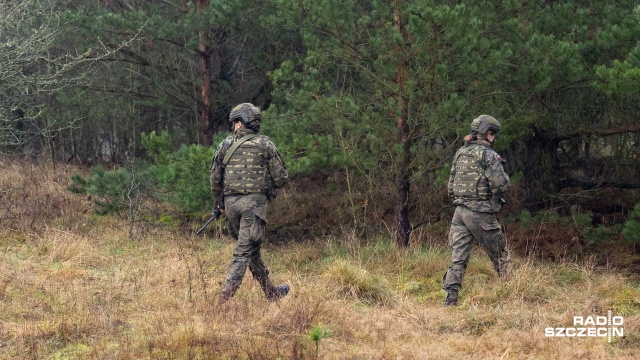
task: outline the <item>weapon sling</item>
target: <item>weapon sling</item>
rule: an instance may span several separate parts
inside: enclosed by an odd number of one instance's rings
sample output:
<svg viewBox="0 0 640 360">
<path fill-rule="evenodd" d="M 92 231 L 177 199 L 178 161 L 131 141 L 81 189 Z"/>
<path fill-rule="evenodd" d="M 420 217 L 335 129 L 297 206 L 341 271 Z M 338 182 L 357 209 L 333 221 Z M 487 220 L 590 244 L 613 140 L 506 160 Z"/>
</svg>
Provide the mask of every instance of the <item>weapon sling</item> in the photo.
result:
<svg viewBox="0 0 640 360">
<path fill-rule="evenodd" d="M 227 151 L 224 158 L 222 163 L 224 167 L 225 166 L 226 166 L 230 159 L 233 154 L 241 144 L 259 135 L 255 134 L 247 134 L 242 137 L 232 144 Z"/>
</svg>

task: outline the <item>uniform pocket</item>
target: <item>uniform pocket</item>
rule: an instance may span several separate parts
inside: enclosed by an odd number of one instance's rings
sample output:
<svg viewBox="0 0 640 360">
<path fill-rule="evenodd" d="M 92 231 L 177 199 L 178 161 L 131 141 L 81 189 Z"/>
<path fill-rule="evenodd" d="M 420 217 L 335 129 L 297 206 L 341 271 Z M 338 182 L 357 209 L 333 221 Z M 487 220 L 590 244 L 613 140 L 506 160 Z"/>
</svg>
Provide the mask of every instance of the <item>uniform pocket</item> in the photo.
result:
<svg viewBox="0 0 640 360">
<path fill-rule="evenodd" d="M 253 215 L 253 223 L 250 230 L 250 235 L 251 241 L 259 243 L 263 242 L 265 235 L 266 224 L 266 220 L 262 218 L 254 212 Z"/>
<path fill-rule="evenodd" d="M 481 228 L 485 231 L 490 232 L 496 230 L 501 230 L 501 228 L 499 224 L 496 219 L 493 219 L 493 221 L 482 221 L 480 224 Z"/>
<path fill-rule="evenodd" d="M 501 229 L 497 219 L 495 215 L 491 214 L 483 214 L 476 219 L 483 231 L 490 231 L 499 230 Z"/>
<path fill-rule="evenodd" d="M 481 242 L 485 243 L 484 244 L 485 248 L 498 250 L 504 248 L 506 244 L 504 235 L 498 222 L 496 220 L 489 222 L 480 224 L 483 230 L 482 238 Z"/>
</svg>

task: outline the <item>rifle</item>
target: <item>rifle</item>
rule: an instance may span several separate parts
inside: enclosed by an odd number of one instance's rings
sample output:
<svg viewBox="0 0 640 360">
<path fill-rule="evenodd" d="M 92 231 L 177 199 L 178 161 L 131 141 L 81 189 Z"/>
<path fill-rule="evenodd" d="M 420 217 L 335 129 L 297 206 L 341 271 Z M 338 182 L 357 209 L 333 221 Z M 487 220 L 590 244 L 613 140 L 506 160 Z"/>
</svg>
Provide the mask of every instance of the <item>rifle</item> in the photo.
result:
<svg viewBox="0 0 640 360">
<path fill-rule="evenodd" d="M 206 222 L 196 233 L 196 235 L 200 235 L 204 230 L 212 221 L 217 219 L 221 216 L 222 210 L 222 209 L 219 204 L 214 207 L 212 211 L 211 216 Z"/>
</svg>

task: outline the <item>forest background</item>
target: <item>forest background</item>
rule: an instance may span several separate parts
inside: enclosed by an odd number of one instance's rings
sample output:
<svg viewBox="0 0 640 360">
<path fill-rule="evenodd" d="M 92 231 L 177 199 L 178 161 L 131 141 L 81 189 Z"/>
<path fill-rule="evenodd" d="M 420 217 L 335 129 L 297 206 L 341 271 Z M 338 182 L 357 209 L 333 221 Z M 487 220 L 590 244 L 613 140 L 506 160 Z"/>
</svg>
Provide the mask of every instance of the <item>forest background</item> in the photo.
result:
<svg viewBox="0 0 640 360">
<path fill-rule="evenodd" d="M 207 218 L 215 197 L 209 190 L 208 171 L 217 143 L 229 134 L 228 113 L 237 103 L 252 102 L 263 110 L 263 132 L 275 140 L 293 179 L 272 207 L 268 229 L 271 242 L 286 244 L 344 236 L 363 246 L 377 243 L 382 235 L 398 250 L 426 246 L 445 246 L 451 207 L 446 191 L 451 159 L 469 129 L 472 118 L 489 113 L 503 124 L 495 146 L 503 158 L 512 183 L 501 219 L 514 255 L 545 261 L 592 261 L 595 267 L 636 274 L 640 271 L 640 117 L 640 7 L 636 0 L 605 1 L 364 1 L 208 0 L 186 1 L 86 0 L 0 1 L 0 148 L 4 161 L 69 173 L 64 185 L 91 205 L 91 213 L 115 215 L 124 222 L 129 238 L 140 239 L 157 227 L 183 234 L 192 233 Z M 26 185 L 7 180 L 0 183 L 2 227 L 15 234 L 43 234 L 61 209 L 40 213 L 49 200 L 25 196 Z M 640 299 L 634 287 L 632 309 L 640 308 Z"/>
<path fill-rule="evenodd" d="M 237 103 L 252 102 L 264 110 L 263 131 L 275 140 L 294 180 L 312 193 L 324 192 L 308 211 L 281 215 L 287 225 L 300 225 L 302 233 L 350 228 L 362 234 L 378 225 L 392 232 L 400 248 L 409 245 L 412 230 L 448 217 L 449 202 L 444 195 L 451 159 L 475 117 L 486 112 L 500 120 L 504 128 L 495 146 L 504 159 L 513 184 L 506 211 L 513 221 L 542 211 L 577 218 L 582 235 L 591 243 L 619 234 L 630 243 L 638 242 L 638 161 L 640 49 L 639 7 L 635 1 L 604 3 L 573 1 L 426 2 L 420 1 L 264 1 L 158 1 L 42 1 L 2 4 L 0 55 L 0 147 L 3 153 L 92 167 L 93 176 L 76 178 L 75 190 L 96 194 L 102 213 L 128 209 L 133 217 L 146 200 L 171 202 L 177 212 L 169 215 L 183 222 L 209 209 L 215 197 L 208 192 L 207 173 L 216 144 L 229 133 L 228 110 Z"/>
</svg>

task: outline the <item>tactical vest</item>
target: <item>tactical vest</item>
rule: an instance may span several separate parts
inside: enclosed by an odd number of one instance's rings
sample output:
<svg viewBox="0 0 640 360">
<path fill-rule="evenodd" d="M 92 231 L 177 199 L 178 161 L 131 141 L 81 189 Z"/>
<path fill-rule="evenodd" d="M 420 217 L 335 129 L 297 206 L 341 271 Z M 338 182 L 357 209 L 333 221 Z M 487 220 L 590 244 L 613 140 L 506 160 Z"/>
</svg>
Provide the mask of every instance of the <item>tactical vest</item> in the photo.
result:
<svg viewBox="0 0 640 360">
<path fill-rule="evenodd" d="M 483 154 L 487 147 L 479 144 L 473 144 L 459 150 L 453 164 L 455 171 L 453 185 L 454 198 L 462 198 L 470 200 L 489 200 L 491 197 L 488 180 L 484 174 L 484 169 L 482 165 Z"/>
<path fill-rule="evenodd" d="M 224 195 L 241 194 L 266 193 L 271 186 L 272 181 L 268 169 L 268 155 L 265 149 L 262 149 L 255 138 L 241 144 L 233 153 L 225 167 L 224 180 Z"/>
</svg>

